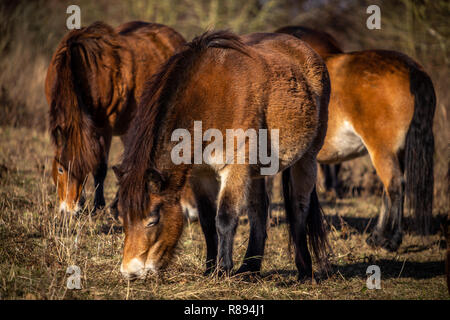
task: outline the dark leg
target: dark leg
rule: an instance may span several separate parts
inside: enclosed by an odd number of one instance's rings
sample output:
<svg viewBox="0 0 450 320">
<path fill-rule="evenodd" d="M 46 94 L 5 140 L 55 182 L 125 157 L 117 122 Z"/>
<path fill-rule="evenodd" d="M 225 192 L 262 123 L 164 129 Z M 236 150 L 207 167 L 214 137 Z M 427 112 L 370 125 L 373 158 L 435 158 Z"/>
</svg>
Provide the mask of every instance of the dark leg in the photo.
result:
<svg viewBox="0 0 450 320">
<path fill-rule="evenodd" d="M 295 261 L 299 274 L 298 276 L 299 280 L 311 279 L 313 275 L 312 266 L 312 261 L 307 242 L 307 222 L 311 197 L 311 193 L 314 189 L 316 178 L 316 164 L 313 159 L 309 159 L 305 156 L 296 163 L 288 170 L 283 173 L 283 187 L 285 195 L 285 201 L 286 213 L 290 228 L 290 232 L 295 248 Z"/>
<path fill-rule="evenodd" d="M 338 198 L 342 198 L 342 192 L 340 183 L 338 178 L 338 174 L 342 165 L 339 163 L 337 164 L 328 165 L 326 164 L 322 164 L 320 165 L 324 176 L 325 178 L 325 187 L 326 191 L 330 192 L 333 191 Z"/>
<path fill-rule="evenodd" d="M 198 210 L 200 224 L 204 234 L 207 248 L 206 261 L 206 270 L 204 274 L 207 275 L 213 272 L 216 268 L 218 241 L 215 218 L 216 214 L 216 210 L 215 201 L 217 197 L 218 189 L 218 184 L 215 177 L 202 179 L 193 177 L 191 180 L 191 184 L 196 201 Z"/>
<path fill-rule="evenodd" d="M 101 162 L 103 163 L 100 163 L 96 170 L 94 174 L 94 181 L 95 191 L 94 204 L 95 210 L 102 209 L 103 209 L 105 205 L 104 192 L 103 186 L 105 178 L 106 178 L 107 170 L 107 166 L 106 162 Z"/>
<path fill-rule="evenodd" d="M 221 188 L 218 201 L 218 210 L 216 218 L 216 222 L 219 244 L 218 260 L 220 271 L 228 275 L 233 267 L 233 243 L 240 212 L 247 207 L 246 199 L 250 178 L 246 167 L 241 165 L 233 165 L 226 168 L 221 174 Z"/>
<path fill-rule="evenodd" d="M 95 195 L 94 198 L 94 206 L 95 210 L 102 209 L 105 207 L 104 191 L 103 187 L 104 183 L 107 173 L 107 164 L 109 152 L 110 149 L 112 136 L 110 134 L 106 134 L 100 137 L 100 143 L 102 147 L 103 151 L 103 158 L 97 167 L 93 174 L 94 178 Z"/>
<path fill-rule="evenodd" d="M 320 166 L 322 170 L 324 177 L 324 183 L 326 191 L 330 191 L 332 189 L 333 179 L 332 173 L 331 170 L 331 165 L 325 164 L 321 164 Z"/>
<path fill-rule="evenodd" d="M 384 185 L 383 200 L 381 211 L 378 220 L 377 225 L 371 235 L 367 238 L 367 243 L 372 246 L 379 246 L 391 251 L 396 251 L 402 242 L 402 222 L 403 212 L 404 190 L 404 185 L 403 176 L 398 159 L 395 155 L 383 154 L 377 154 L 372 156 L 372 160 L 378 175 L 381 179 Z"/>
<path fill-rule="evenodd" d="M 273 220 L 272 219 L 272 212 L 273 198 L 273 194 L 274 180 L 273 182 L 274 177 L 272 176 L 269 176 L 265 177 L 265 188 L 267 192 L 268 199 L 268 203 L 269 209 L 268 208 L 269 221 Z"/>
<path fill-rule="evenodd" d="M 118 194 L 117 191 L 114 199 L 110 206 L 110 212 L 113 216 L 115 220 L 119 220 L 118 202 Z M 123 222 L 121 221 L 120 221 L 121 223 Z"/>
<path fill-rule="evenodd" d="M 237 272 L 237 273 L 252 272 L 260 272 L 262 260 L 264 253 L 265 243 L 267 235 L 266 229 L 268 210 L 268 200 L 266 192 L 264 179 L 256 179 L 252 181 L 249 193 L 251 195 L 248 200 L 249 202 L 247 210 L 250 223 L 250 235 L 249 242 L 243 263 Z"/>
<path fill-rule="evenodd" d="M 340 181 L 338 177 L 339 172 L 341 167 L 341 163 L 339 163 L 331 166 L 332 168 L 331 172 L 332 176 L 332 188 L 338 198 L 342 198 L 342 187 Z"/>
</svg>

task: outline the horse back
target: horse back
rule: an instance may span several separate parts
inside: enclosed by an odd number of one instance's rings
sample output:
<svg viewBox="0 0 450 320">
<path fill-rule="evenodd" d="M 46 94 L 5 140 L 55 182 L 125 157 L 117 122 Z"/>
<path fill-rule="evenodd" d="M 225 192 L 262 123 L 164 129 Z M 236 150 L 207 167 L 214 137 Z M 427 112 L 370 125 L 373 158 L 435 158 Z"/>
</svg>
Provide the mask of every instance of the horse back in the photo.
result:
<svg viewBox="0 0 450 320">
<path fill-rule="evenodd" d="M 121 106 L 116 110 L 116 116 L 112 115 L 112 119 L 115 123 L 114 127 L 116 134 L 122 134 L 127 130 L 143 92 L 145 84 L 164 62 L 178 50 L 185 42 L 184 38 L 175 30 L 167 26 L 155 23 L 149 23 L 138 21 L 134 21 L 123 24 L 116 28 L 116 31 L 124 45 L 122 50 L 118 53 L 121 55 L 121 68 L 122 82 L 119 82 L 121 92 L 129 96 L 123 96 L 123 100 L 129 102 Z"/>
<path fill-rule="evenodd" d="M 236 50 L 218 49 L 209 50 L 193 69 L 190 81 L 192 88 L 187 96 L 186 103 L 180 110 L 190 109 L 191 113 L 196 115 L 203 114 L 204 129 L 216 128 L 224 132 L 228 128 L 278 129 L 279 131 L 280 158 L 282 165 L 287 164 L 299 157 L 310 148 L 318 132 L 326 126 L 328 97 L 321 106 L 322 96 L 329 96 L 329 79 L 324 62 L 312 49 L 303 42 L 289 35 L 264 33 L 257 33 L 241 37 L 248 51 L 247 55 Z M 207 91 L 214 94 L 205 94 Z"/>
<path fill-rule="evenodd" d="M 304 41 L 314 49 L 321 57 L 325 57 L 334 54 L 342 53 L 343 51 L 336 40 L 329 34 L 325 32 L 317 30 L 302 26 L 287 26 L 276 30 L 275 33 L 281 33 L 290 34 Z"/>
<path fill-rule="evenodd" d="M 87 116 L 93 121 L 96 127 L 109 128 L 115 135 L 121 135 L 126 132 L 137 107 L 145 83 L 168 57 L 172 55 L 178 47 L 182 46 L 184 39 L 174 30 L 163 25 L 134 21 L 122 25 L 115 29 L 101 22 L 97 22 L 87 27 L 69 32 L 58 45 L 48 68 L 45 89 L 47 99 L 51 109 L 52 119 L 56 119 L 61 128 L 71 124 L 67 122 L 71 119 L 82 119 Z M 62 97 L 60 93 L 61 88 L 71 93 L 72 99 Z M 79 114 L 76 118 L 71 114 Z"/>
</svg>

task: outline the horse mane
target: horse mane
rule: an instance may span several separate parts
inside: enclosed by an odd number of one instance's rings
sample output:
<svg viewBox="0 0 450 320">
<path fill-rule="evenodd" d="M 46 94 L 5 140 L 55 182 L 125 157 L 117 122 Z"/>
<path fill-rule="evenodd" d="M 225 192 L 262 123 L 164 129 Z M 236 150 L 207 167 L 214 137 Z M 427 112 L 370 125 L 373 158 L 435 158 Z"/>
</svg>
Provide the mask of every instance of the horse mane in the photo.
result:
<svg viewBox="0 0 450 320">
<path fill-rule="evenodd" d="M 103 61 L 106 54 L 110 54 L 118 64 L 120 59 L 116 49 L 120 47 L 116 34 L 113 28 L 101 22 L 96 22 L 89 26 L 78 30 L 72 31 L 64 37 L 59 46 L 52 61 L 55 72 L 55 79 L 51 85 L 50 100 L 50 131 L 53 143 L 57 146 L 62 148 L 61 159 L 58 159 L 63 165 L 70 168 L 72 174 L 82 180 L 88 172 L 92 171 L 102 155 L 102 149 L 93 119 L 93 111 L 104 101 L 111 101 L 113 92 L 101 92 L 97 81 L 104 71 L 105 67 Z M 61 136 L 63 141 L 61 146 Z"/>
<path fill-rule="evenodd" d="M 119 182 L 120 186 L 119 195 L 124 207 L 144 214 L 148 199 L 148 189 L 146 180 L 148 168 L 156 169 L 154 165 L 155 147 L 156 141 L 160 135 L 159 133 L 173 98 L 177 93 L 179 88 L 188 81 L 189 75 L 196 63 L 208 48 L 232 49 L 248 55 L 247 48 L 238 36 L 228 31 L 207 32 L 196 37 L 190 42 L 185 44 L 185 48 L 172 56 L 146 84 L 140 102 L 137 113 L 133 120 L 127 135 L 128 143 L 125 147 L 122 163 L 118 169 L 120 173 Z"/>
</svg>

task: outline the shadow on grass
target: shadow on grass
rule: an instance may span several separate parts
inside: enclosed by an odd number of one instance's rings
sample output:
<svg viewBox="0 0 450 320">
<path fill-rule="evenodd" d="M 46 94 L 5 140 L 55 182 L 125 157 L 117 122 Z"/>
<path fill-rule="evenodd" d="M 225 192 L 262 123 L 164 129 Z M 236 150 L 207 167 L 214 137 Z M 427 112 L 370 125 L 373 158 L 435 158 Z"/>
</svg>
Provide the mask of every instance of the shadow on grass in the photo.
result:
<svg viewBox="0 0 450 320">
<path fill-rule="evenodd" d="M 358 233 L 362 234 L 365 232 L 370 233 L 376 225 L 378 217 L 369 218 L 361 217 L 350 217 L 343 215 L 327 215 L 325 212 L 325 218 L 329 225 L 334 227 L 338 231 L 342 231 L 343 226 L 346 225 Z M 430 235 L 434 235 L 439 233 L 446 220 L 446 214 L 440 214 L 438 215 L 434 215 L 431 220 L 431 231 Z M 414 218 L 410 217 L 403 217 L 403 229 L 408 233 L 417 235 L 418 234 L 415 224 Z M 271 222 L 271 226 L 274 226 L 287 223 L 286 217 L 283 215 L 272 216 Z M 284 205 L 276 203 L 271 205 L 270 210 L 280 211 L 284 211 Z M 349 205 L 347 204 L 338 203 L 337 206 L 344 207 Z"/>
<path fill-rule="evenodd" d="M 382 279 L 408 278 L 421 279 L 428 279 L 443 275 L 445 274 L 445 265 L 444 261 L 414 262 L 404 261 L 395 261 L 386 259 L 382 259 L 371 263 L 362 262 L 349 264 L 341 266 L 342 265 L 333 265 L 332 268 L 335 273 L 339 272 L 345 278 L 352 278 L 356 277 L 367 278 L 366 272 L 368 265 L 376 265 L 380 267 Z"/>
<path fill-rule="evenodd" d="M 351 263 L 344 265 L 339 265 L 333 264 L 329 273 L 330 277 L 337 274 L 341 276 L 345 279 L 359 278 L 366 279 L 368 275 L 366 273 L 367 268 L 371 265 L 376 265 L 380 267 L 382 279 L 395 279 L 412 278 L 417 280 L 422 279 L 428 279 L 445 275 L 445 265 L 444 261 L 417 262 L 399 261 L 395 261 L 386 259 L 382 259 L 371 263 L 365 262 Z M 261 277 L 266 280 L 290 277 L 298 275 L 296 270 L 284 270 L 275 270 L 267 272 L 261 274 Z M 327 279 L 323 275 L 320 278 L 325 281 Z M 282 285 L 287 284 L 284 281 Z"/>
</svg>

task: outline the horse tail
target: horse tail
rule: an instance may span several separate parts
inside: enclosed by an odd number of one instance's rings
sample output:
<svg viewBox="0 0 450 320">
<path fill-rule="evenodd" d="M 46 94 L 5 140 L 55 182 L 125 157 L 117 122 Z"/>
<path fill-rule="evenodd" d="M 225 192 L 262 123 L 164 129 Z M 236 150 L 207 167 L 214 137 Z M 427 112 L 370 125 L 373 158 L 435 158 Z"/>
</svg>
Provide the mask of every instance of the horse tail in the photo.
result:
<svg viewBox="0 0 450 320">
<path fill-rule="evenodd" d="M 430 233 L 433 203 L 434 180 L 433 169 L 434 141 L 433 130 L 433 120 L 436 104 L 436 98 L 434 88 L 430 77 L 422 70 L 420 66 L 412 66 L 410 69 L 410 90 L 414 97 L 414 111 L 412 120 L 406 137 L 405 158 L 405 190 L 406 204 L 416 221 L 416 229 L 423 234 Z"/>
<path fill-rule="evenodd" d="M 325 227 L 324 215 L 320 205 L 315 185 L 310 195 L 310 202 L 308 211 L 308 215 L 306 219 L 306 231 L 308 238 L 309 245 L 312 250 L 314 256 L 321 266 L 326 268 L 328 267 L 327 256 L 327 250 L 329 247 L 327 231 Z M 282 180 L 283 192 L 286 215 L 291 216 L 295 213 L 292 204 L 293 200 L 291 195 L 292 195 L 290 188 L 290 180 L 291 176 L 289 167 L 282 172 Z"/>
<path fill-rule="evenodd" d="M 327 265 L 327 258 L 326 254 L 329 247 L 327 231 L 325 227 L 325 220 L 322 208 L 321 208 L 315 186 L 310 196 L 310 202 L 308 215 L 306 223 L 307 223 L 307 231 L 309 242 L 315 257 L 322 265 Z"/>
</svg>

